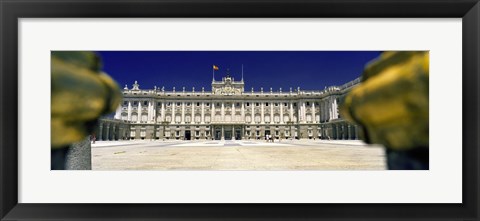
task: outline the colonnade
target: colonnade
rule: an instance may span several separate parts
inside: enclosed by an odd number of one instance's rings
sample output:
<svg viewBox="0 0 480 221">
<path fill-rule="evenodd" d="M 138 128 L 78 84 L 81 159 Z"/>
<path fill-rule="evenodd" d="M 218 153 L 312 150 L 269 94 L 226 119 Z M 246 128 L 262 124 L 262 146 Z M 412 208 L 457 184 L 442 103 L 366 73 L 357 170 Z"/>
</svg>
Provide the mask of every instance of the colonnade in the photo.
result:
<svg viewBox="0 0 480 221">
<path fill-rule="evenodd" d="M 226 122 L 249 123 L 263 124 L 268 123 L 285 124 L 290 121 L 297 123 L 322 123 L 339 118 L 337 99 L 330 97 L 328 98 L 319 100 L 315 99 L 310 100 L 290 101 L 289 100 L 283 101 L 261 101 L 256 100 L 246 101 L 219 101 L 215 102 L 207 101 L 167 101 L 163 100 L 158 102 L 151 100 L 125 101 L 123 108 L 119 108 L 115 115 L 115 119 L 124 120 L 134 123 L 147 123 L 164 122 L 168 121 L 171 124 L 186 124 L 190 123 L 203 124 Z M 208 114 L 206 109 L 209 109 Z"/>
</svg>

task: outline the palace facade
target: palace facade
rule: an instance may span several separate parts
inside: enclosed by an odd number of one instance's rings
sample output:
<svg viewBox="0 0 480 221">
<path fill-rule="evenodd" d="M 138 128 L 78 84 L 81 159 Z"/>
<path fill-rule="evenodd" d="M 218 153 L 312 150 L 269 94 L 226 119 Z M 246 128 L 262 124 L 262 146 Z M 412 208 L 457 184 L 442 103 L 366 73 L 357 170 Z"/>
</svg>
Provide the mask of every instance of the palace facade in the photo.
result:
<svg viewBox="0 0 480 221">
<path fill-rule="evenodd" d="M 333 86 L 320 90 L 310 91 L 290 88 L 284 92 L 281 87 L 277 90 L 260 88 L 260 91 L 246 91 L 243 79 L 236 81 L 228 74 L 220 81 L 212 80 L 211 91 L 192 89 L 187 91 L 184 86 L 179 92 L 175 89 L 166 92 L 164 88 L 142 89 L 136 81 L 130 89 L 127 84 L 123 90 L 124 98 L 113 119 L 104 118 L 100 120 L 99 124 L 95 131 L 97 140 L 144 139 L 211 140 L 265 139 L 265 135 L 270 135 L 277 139 L 358 139 L 358 126 L 345 121 L 339 116 L 338 105 L 343 96 L 353 87 L 360 82 L 359 78 L 340 86 Z"/>
</svg>

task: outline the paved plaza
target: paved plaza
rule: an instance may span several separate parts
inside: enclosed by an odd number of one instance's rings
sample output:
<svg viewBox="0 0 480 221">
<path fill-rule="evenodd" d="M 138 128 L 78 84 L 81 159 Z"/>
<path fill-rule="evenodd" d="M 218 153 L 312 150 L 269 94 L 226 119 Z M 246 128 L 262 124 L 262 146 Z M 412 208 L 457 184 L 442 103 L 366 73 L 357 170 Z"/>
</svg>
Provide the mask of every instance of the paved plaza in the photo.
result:
<svg viewBox="0 0 480 221">
<path fill-rule="evenodd" d="M 289 140 L 277 141 L 273 144 L 262 141 L 239 140 L 213 141 L 160 141 L 98 141 L 92 145 L 92 157 L 93 170 L 382 170 L 386 169 L 384 150 L 381 146 L 367 145 L 359 141 Z"/>
</svg>

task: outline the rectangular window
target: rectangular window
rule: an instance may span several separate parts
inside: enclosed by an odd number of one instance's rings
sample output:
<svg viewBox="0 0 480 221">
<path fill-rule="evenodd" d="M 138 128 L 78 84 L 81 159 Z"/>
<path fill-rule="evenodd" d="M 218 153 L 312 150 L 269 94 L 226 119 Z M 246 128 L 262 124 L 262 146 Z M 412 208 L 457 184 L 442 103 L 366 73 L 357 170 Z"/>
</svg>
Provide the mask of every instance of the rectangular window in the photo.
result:
<svg viewBox="0 0 480 221">
<path fill-rule="evenodd" d="M 200 106 L 200 103 L 198 101 L 196 106 Z"/>
<path fill-rule="evenodd" d="M 258 101 L 256 104 L 255 102 L 255 106 L 259 106 L 259 105 Z"/>
<path fill-rule="evenodd" d="M 146 105 L 144 106 L 148 105 L 148 101 L 144 101 L 143 105 Z"/>
<path fill-rule="evenodd" d="M 248 101 L 246 104 L 246 106 L 249 106 L 250 105 Z"/>
<path fill-rule="evenodd" d="M 268 106 L 269 104 L 270 103 L 265 103 L 265 106 Z"/>
<path fill-rule="evenodd" d="M 284 103 L 284 106 L 287 107 L 288 105 L 288 103 Z"/>
</svg>

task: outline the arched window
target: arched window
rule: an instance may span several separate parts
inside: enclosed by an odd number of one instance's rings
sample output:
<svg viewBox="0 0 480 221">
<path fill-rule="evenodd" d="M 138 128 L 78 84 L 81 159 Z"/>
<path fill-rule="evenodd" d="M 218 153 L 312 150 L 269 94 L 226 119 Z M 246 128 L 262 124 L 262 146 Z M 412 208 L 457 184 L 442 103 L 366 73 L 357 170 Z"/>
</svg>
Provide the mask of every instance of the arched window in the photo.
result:
<svg viewBox="0 0 480 221">
<path fill-rule="evenodd" d="M 312 120 L 312 115 L 308 114 L 306 116 L 306 120 L 307 122 L 311 122 Z"/>
<path fill-rule="evenodd" d="M 260 123 L 261 122 L 261 118 L 260 115 L 255 115 L 255 123 Z"/>
<path fill-rule="evenodd" d="M 274 117 L 274 121 L 275 123 L 279 123 L 280 121 L 280 116 L 279 115 L 275 115 Z"/>
<path fill-rule="evenodd" d="M 270 116 L 268 115 L 264 117 L 266 123 L 270 123 Z"/>
</svg>

